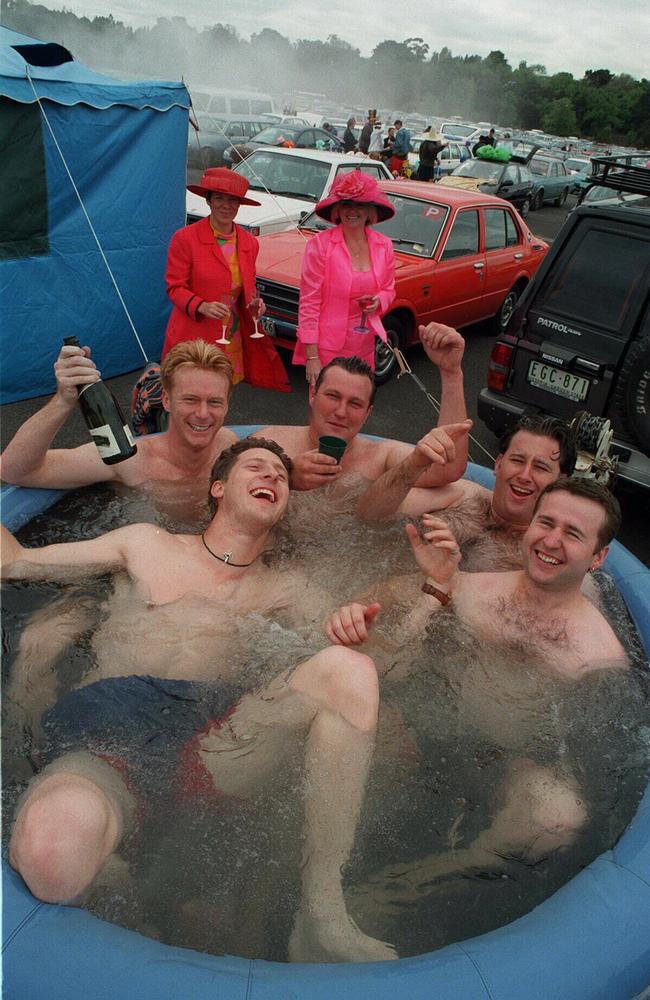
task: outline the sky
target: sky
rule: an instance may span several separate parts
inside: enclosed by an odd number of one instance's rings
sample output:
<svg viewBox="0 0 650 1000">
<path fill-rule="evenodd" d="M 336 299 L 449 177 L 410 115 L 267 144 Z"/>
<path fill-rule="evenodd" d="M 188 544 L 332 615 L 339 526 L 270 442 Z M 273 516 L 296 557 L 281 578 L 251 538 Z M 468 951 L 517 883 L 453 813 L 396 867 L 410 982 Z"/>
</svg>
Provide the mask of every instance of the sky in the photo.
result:
<svg viewBox="0 0 650 1000">
<path fill-rule="evenodd" d="M 216 0 L 134 0 L 41 0 L 49 9 L 66 9 L 80 16 L 109 15 L 135 28 L 154 23 L 158 17 L 183 16 L 195 29 L 218 23 L 231 24 L 245 39 L 265 28 L 274 29 L 292 40 L 299 38 L 323 39 L 334 33 L 359 49 L 367 57 L 378 42 L 388 39 L 399 41 L 420 36 L 435 52 L 446 46 L 454 55 L 477 54 L 485 57 L 491 50 L 500 49 L 514 69 L 522 61 L 545 66 L 549 74 L 566 70 L 581 79 L 586 69 L 604 68 L 638 78 L 650 76 L 650 4 L 645 0 L 625 0 L 617 5 L 608 0 L 491 0 L 482 4 L 476 0 L 456 0 L 435 4 L 419 0 L 329 0 L 325 3 L 306 0 L 240 0 L 229 4 Z"/>
</svg>

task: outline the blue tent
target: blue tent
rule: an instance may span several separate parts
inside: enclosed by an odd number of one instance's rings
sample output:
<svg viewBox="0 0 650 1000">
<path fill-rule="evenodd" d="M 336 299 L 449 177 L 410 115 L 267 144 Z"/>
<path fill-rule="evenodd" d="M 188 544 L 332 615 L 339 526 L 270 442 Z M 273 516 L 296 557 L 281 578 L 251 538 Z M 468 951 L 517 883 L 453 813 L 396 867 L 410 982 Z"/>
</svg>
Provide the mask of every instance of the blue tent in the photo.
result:
<svg viewBox="0 0 650 1000">
<path fill-rule="evenodd" d="M 90 347 L 104 377 L 125 373 L 144 364 L 131 321 L 150 359 L 159 359 L 169 307 L 163 280 L 167 247 L 172 233 L 184 223 L 189 95 L 181 82 L 123 81 L 95 73 L 80 64 L 60 45 L 46 44 L 0 26 L 0 292 L 0 331 L 2 350 L 2 404 L 47 393 L 54 389 L 52 366 L 64 336 L 74 335 Z"/>
</svg>

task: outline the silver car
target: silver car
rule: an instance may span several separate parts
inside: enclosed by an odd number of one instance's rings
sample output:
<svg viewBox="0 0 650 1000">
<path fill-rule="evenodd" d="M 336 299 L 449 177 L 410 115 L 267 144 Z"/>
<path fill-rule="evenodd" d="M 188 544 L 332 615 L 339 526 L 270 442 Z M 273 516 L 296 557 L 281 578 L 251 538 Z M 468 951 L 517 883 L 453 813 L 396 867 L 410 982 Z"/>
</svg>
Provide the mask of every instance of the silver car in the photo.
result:
<svg viewBox="0 0 650 1000">
<path fill-rule="evenodd" d="M 447 144 L 441 151 L 438 157 L 439 164 L 436 170 L 436 177 L 444 176 L 450 173 L 464 161 L 473 157 L 470 151 L 462 142 L 447 140 Z M 411 169 L 415 176 L 419 163 L 419 150 L 422 143 L 431 137 L 426 133 L 413 137 L 408 158 Z"/>
</svg>

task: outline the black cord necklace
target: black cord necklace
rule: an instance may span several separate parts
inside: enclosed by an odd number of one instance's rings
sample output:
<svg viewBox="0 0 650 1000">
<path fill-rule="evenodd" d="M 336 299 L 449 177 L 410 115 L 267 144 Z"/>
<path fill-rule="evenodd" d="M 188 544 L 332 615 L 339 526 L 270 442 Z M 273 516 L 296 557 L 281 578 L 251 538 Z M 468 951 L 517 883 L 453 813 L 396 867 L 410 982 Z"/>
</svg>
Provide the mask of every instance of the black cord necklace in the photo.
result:
<svg viewBox="0 0 650 1000">
<path fill-rule="evenodd" d="M 214 552 L 208 545 L 205 539 L 205 535 L 203 532 L 201 539 L 206 550 L 216 559 L 235 568 L 245 568 L 252 565 L 262 553 L 258 554 L 250 563 L 239 564 L 232 562 L 232 552 L 227 551 L 221 556 Z"/>
</svg>

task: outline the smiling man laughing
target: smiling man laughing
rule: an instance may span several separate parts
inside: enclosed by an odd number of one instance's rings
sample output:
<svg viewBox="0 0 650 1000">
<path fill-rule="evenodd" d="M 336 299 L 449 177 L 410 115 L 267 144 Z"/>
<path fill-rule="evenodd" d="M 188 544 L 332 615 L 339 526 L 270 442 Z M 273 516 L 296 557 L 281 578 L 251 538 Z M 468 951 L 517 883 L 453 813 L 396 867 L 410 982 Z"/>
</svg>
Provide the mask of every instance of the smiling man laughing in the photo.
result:
<svg viewBox="0 0 650 1000">
<path fill-rule="evenodd" d="M 466 479 L 434 489 L 421 489 L 415 486 L 416 476 L 422 474 L 422 466 L 415 466 L 414 456 L 388 472 L 370 486 L 359 502 L 359 512 L 367 521 L 388 518 L 397 512 L 411 516 L 433 513 L 439 514 L 452 528 L 463 553 L 463 569 L 508 569 L 521 566 L 521 537 L 530 524 L 537 501 L 543 489 L 562 475 L 570 475 L 576 461 L 575 443 L 567 423 L 556 418 L 540 415 L 524 417 L 501 438 L 495 465 L 495 482 L 493 490 Z"/>
</svg>

